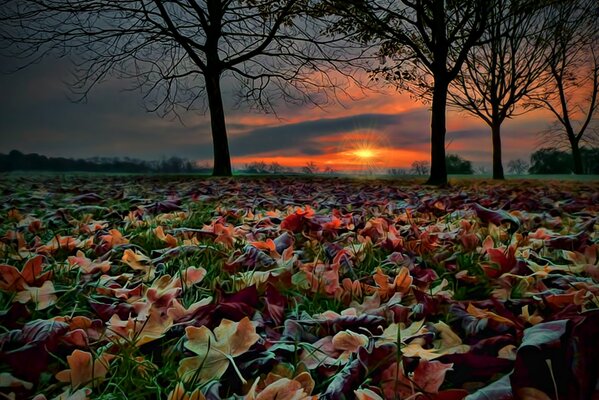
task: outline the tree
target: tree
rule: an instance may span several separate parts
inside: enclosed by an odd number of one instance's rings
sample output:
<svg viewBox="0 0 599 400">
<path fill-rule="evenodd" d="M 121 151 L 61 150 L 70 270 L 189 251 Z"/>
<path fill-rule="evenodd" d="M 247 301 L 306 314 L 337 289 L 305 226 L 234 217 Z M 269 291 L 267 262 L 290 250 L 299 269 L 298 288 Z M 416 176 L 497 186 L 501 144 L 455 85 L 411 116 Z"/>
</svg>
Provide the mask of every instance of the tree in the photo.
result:
<svg viewBox="0 0 599 400">
<path fill-rule="evenodd" d="M 254 161 L 256 162 L 251 162 L 245 165 L 244 172 L 254 174 L 263 174 L 268 172 L 268 167 L 266 163 L 262 161 Z"/>
<path fill-rule="evenodd" d="M 581 152 L 584 170 L 584 174 L 595 174 L 595 175 L 599 174 L 599 148 L 590 148 L 582 147 Z"/>
<path fill-rule="evenodd" d="M 546 32 L 549 19 L 546 15 L 547 9 L 528 0 L 499 0 L 490 12 L 489 24 L 482 38 L 483 45 L 475 47 L 469 52 L 462 70 L 450 87 L 450 104 L 482 119 L 491 128 L 493 179 L 504 179 L 501 142 L 501 125 L 507 119 L 531 110 L 530 108 L 516 107 L 527 95 L 544 86 L 547 79 L 544 73 L 546 62 Z"/>
<path fill-rule="evenodd" d="M 546 138 L 560 146 L 567 146 L 572 154 L 572 169 L 575 174 L 583 174 L 583 163 L 581 149 L 582 144 L 592 145 L 599 143 L 598 127 L 592 125 L 597 122 L 599 111 L 599 7 L 596 0 L 555 1 L 552 9 L 555 20 L 552 27 L 550 45 L 547 55 L 548 72 L 550 79 L 541 93 L 530 96 L 531 104 L 549 110 L 557 120 L 545 133 Z"/>
<path fill-rule="evenodd" d="M 268 169 L 271 173 L 276 174 L 281 174 L 285 172 L 288 172 L 288 168 L 284 167 L 284 166 L 277 162 L 272 162 L 268 165 Z"/>
<path fill-rule="evenodd" d="M 543 148 L 536 151 L 531 155 L 531 157 L 529 173 L 534 174 L 566 174 L 571 173 L 572 158 L 571 154 L 556 148 Z"/>
<path fill-rule="evenodd" d="M 449 154 L 446 158 L 446 166 L 448 174 L 473 174 L 474 172 L 472 167 L 472 163 L 469 161 L 464 159 L 458 155 L 453 154 Z"/>
<path fill-rule="evenodd" d="M 93 87 L 112 73 L 124 78 L 133 78 L 136 88 L 143 90 L 148 109 L 164 115 L 195 107 L 200 103 L 209 110 L 214 154 L 213 175 L 232 175 L 221 84 L 224 79 L 236 79 L 239 91 L 239 100 L 249 102 L 252 107 L 269 111 L 274 105 L 273 99 L 321 104 L 343 90 L 341 77 L 353 82 L 351 67 L 361 62 L 362 51 L 342 38 L 321 36 L 327 18 L 310 13 L 310 0 L 190 0 L 184 1 L 150 0 L 0 0 L 0 38 L 9 44 L 9 54 L 24 59 L 25 65 L 37 61 L 50 53 L 75 59 L 77 79 L 74 88 L 84 99 Z"/>
<path fill-rule="evenodd" d="M 525 173 L 529 168 L 529 164 L 525 160 L 519 159 L 514 159 L 516 160 L 511 160 L 508 164 L 508 171 L 513 174 L 517 175 L 521 175 Z"/>
<path fill-rule="evenodd" d="M 426 175 L 429 173 L 430 163 L 427 161 L 417 161 L 419 160 L 415 161 L 411 164 L 411 170 L 413 174 L 418 175 Z"/>
<path fill-rule="evenodd" d="M 312 161 L 309 162 L 308 161 L 304 167 L 302 167 L 302 171 L 304 174 L 311 175 L 317 174 L 320 170 L 320 169 L 316 163 Z"/>
<path fill-rule="evenodd" d="M 448 182 L 445 163 L 446 110 L 449 85 L 458 74 L 470 50 L 477 45 L 486 27 L 489 11 L 493 6 L 493 0 L 467 0 L 461 1 L 439 0 L 403 0 L 399 1 L 385 0 L 327 0 L 333 13 L 340 18 L 331 31 L 351 34 L 355 38 L 366 43 L 375 43 L 379 45 L 382 65 L 373 71 L 374 76 L 382 76 L 385 80 L 394 84 L 400 89 L 406 89 L 423 99 L 431 99 L 431 167 L 428 184 L 444 185 Z"/>
</svg>

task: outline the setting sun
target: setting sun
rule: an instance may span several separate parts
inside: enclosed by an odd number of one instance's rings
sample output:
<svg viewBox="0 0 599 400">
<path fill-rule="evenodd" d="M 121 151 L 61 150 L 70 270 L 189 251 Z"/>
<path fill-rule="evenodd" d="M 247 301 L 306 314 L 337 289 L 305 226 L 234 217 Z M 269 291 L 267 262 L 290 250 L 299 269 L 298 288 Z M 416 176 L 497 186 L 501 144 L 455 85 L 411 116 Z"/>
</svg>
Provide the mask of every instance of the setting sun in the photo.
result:
<svg viewBox="0 0 599 400">
<path fill-rule="evenodd" d="M 370 149 L 361 149 L 354 151 L 354 153 L 357 157 L 364 159 L 369 159 L 375 157 L 375 155 L 376 155 L 374 151 Z"/>
</svg>

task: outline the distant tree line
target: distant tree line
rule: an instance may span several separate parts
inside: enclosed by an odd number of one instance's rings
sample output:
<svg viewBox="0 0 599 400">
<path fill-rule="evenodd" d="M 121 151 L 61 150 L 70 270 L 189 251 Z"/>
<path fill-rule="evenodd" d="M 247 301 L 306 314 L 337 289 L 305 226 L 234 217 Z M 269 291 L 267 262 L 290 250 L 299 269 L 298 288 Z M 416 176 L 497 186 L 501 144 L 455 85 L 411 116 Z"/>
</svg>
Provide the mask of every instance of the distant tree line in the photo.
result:
<svg viewBox="0 0 599 400">
<path fill-rule="evenodd" d="M 574 163 L 572 153 L 556 148 L 542 148 L 532 154 L 530 164 L 529 173 L 534 174 L 564 174 L 577 173 L 573 168 Z M 589 148 L 583 147 L 579 149 L 580 153 L 582 174 L 599 174 L 599 148 Z"/>
<path fill-rule="evenodd" d="M 210 172 L 209 166 L 199 166 L 189 160 L 177 157 L 173 157 L 159 161 L 147 161 L 127 157 L 123 158 L 113 157 L 95 157 L 87 159 L 76 159 L 60 157 L 49 157 L 35 153 L 26 154 L 13 149 L 9 154 L 0 154 L 0 172 L 20 171 L 71 171 L 92 172 L 155 173 L 173 173 Z"/>
</svg>

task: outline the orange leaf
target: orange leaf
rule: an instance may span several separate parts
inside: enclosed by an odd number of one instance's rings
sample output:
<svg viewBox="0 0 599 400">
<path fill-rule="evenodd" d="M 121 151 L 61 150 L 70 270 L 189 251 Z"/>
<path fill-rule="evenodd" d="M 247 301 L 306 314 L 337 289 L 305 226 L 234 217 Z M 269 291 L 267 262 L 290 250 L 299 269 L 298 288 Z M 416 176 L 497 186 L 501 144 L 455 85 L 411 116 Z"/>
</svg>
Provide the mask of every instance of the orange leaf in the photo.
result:
<svg viewBox="0 0 599 400">
<path fill-rule="evenodd" d="M 185 379 L 199 370 L 198 375 L 201 381 L 207 381 L 220 378 L 228 367 L 232 358 L 245 353 L 261 337 L 256 332 L 255 327 L 247 316 L 238 322 L 234 322 L 226 319 L 222 320 L 220 325 L 212 332 L 206 326 L 195 327 L 189 325 L 186 329 L 187 341 L 184 346 L 198 356 L 189 357 L 182 360 L 178 372 Z M 244 377 L 240 376 L 241 381 Z"/>
<path fill-rule="evenodd" d="M 485 319 L 485 318 L 509 325 L 514 325 L 513 321 L 509 319 L 487 310 L 477 308 L 470 302 L 466 310 L 469 314 L 480 319 Z"/>
<path fill-rule="evenodd" d="M 56 379 L 62 382 L 70 383 L 72 388 L 76 389 L 81 386 L 85 386 L 90 385 L 94 386 L 102 381 L 105 377 L 108 371 L 109 363 L 115 356 L 110 354 L 104 354 L 99 358 L 93 359 L 91 353 L 86 352 L 79 350 L 74 350 L 70 356 L 67 356 L 67 362 L 70 368 L 56 373 Z"/>
</svg>

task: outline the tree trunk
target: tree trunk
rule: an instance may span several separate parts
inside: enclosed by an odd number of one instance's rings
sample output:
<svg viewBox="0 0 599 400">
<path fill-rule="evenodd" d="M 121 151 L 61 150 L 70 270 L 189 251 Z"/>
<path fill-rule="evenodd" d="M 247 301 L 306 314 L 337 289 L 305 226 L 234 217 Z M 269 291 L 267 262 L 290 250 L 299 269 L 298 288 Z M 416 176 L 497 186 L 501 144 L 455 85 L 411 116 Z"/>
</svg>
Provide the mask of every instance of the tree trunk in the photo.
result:
<svg viewBox="0 0 599 400">
<path fill-rule="evenodd" d="M 206 85 L 206 89 L 210 114 L 214 161 L 213 170 L 213 176 L 232 176 L 231 164 L 228 143 L 224 110 L 220 85 L 220 74 L 205 74 Z"/>
<path fill-rule="evenodd" d="M 583 174 L 582 156 L 580 151 L 579 142 L 575 140 L 571 140 L 572 155 L 574 167 L 574 174 L 580 175 Z"/>
<path fill-rule="evenodd" d="M 501 136 L 501 125 L 498 121 L 494 121 L 491 126 L 492 136 L 493 167 L 493 179 L 501 180 L 505 179 L 504 174 L 502 163 L 502 159 Z"/>
<path fill-rule="evenodd" d="M 427 184 L 442 186 L 447 185 L 447 175 L 445 147 L 446 125 L 446 111 L 448 84 L 445 79 L 441 79 L 435 78 L 433 93 L 431 115 L 431 172 Z"/>
</svg>

